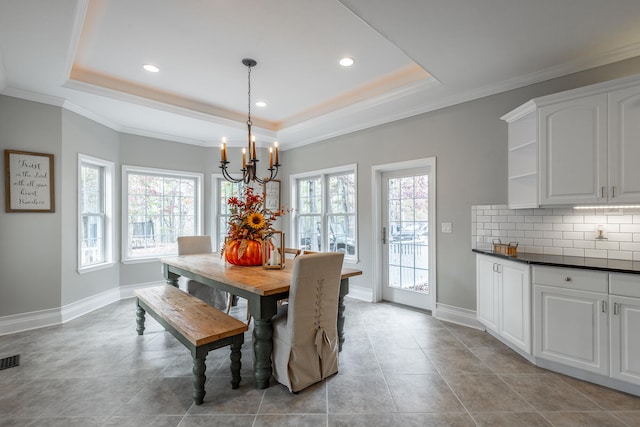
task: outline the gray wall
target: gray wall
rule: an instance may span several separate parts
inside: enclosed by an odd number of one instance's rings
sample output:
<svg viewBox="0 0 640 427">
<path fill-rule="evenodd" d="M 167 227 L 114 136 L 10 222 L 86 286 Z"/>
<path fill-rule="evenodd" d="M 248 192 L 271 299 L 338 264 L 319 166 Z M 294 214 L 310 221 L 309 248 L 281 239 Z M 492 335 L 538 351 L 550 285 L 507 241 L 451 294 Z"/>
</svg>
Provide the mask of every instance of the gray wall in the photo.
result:
<svg viewBox="0 0 640 427">
<path fill-rule="evenodd" d="M 0 316 L 36 311 L 59 307 L 61 303 L 61 199 L 60 183 L 61 179 L 61 108 L 0 96 L 0 148 L 5 149 L 54 154 L 55 206 L 55 213 L 6 213 L 4 198 L 5 178 L 3 173 L 0 182 L 3 194 L 3 207 L 0 213 Z"/>
<path fill-rule="evenodd" d="M 438 302 L 475 311 L 475 263 L 469 247 L 471 235 L 471 206 L 475 204 L 498 204 L 507 202 L 507 141 L 506 126 L 499 117 L 531 98 L 640 72 L 640 59 L 634 59 L 466 103 L 303 147 L 282 152 L 282 202 L 289 203 L 289 174 L 358 162 L 358 187 L 360 262 L 364 275 L 353 280 L 354 285 L 372 288 L 373 269 L 379 267 L 372 264 L 371 166 L 432 156 L 437 158 L 437 242 Z M 0 210 L 0 317 L 60 307 L 120 286 L 154 282 L 162 279 L 159 263 L 119 264 L 109 269 L 80 275 L 76 272 L 77 210 L 77 154 L 81 153 L 114 161 L 116 165 L 116 208 L 120 208 L 121 168 L 122 164 L 199 172 L 204 173 L 204 233 L 211 233 L 210 175 L 218 172 L 219 150 L 118 133 L 60 108 L 0 95 L 0 148 L 51 153 L 55 155 L 56 213 L 7 213 Z M 453 222 L 453 234 L 440 234 L 439 223 Z M 116 234 L 116 261 L 120 260 L 120 228 Z M 289 214 L 283 218 L 282 230 L 288 231 Z M 236 166 L 239 155 L 231 149 L 230 156 Z M 121 220 L 118 209 L 116 223 Z M 0 183 L 4 189 L 4 175 Z"/>
<path fill-rule="evenodd" d="M 359 266 L 365 274 L 352 280 L 353 284 L 370 288 L 374 287 L 373 270 L 380 267 L 373 264 L 373 233 L 371 195 L 372 166 L 435 156 L 437 165 L 436 216 L 437 225 L 430 228 L 437 231 L 437 302 L 471 310 L 476 308 L 475 281 L 475 259 L 470 249 L 471 223 L 471 206 L 477 204 L 503 204 L 507 202 L 507 125 L 498 118 L 532 98 L 624 76 L 640 73 L 640 59 L 634 59 L 469 102 L 284 152 L 282 158 L 286 173 L 290 174 L 353 163 L 358 163 L 358 220 L 360 261 Z M 452 234 L 441 234 L 441 222 L 450 222 L 454 225 Z M 289 200 L 289 185 L 284 185 L 285 200 Z"/>
<path fill-rule="evenodd" d="M 61 266 L 62 306 L 119 287 L 119 247 L 115 247 L 114 258 L 115 264 L 107 268 L 82 274 L 78 273 L 77 251 L 78 233 L 77 229 L 78 219 L 77 182 L 78 170 L 78 155 L 83 154 L 110 161 L 117 167 L 119 158 L 119 136 L 117 132 L 67 110 L 62 109 L 62 135 L 61 180 L 57 187 L 61 194 L 62 202 L 60 208 L 63 234 L 61 240 Z M 119 194 L 120 173 L 115 169 L 114 193 Z M 120 212 L 120 199 L 118 196 L 114 201 L 114 212 Z M 120 217 L 116 214 L 113 225 L 119 233 Z"/>
</svg>

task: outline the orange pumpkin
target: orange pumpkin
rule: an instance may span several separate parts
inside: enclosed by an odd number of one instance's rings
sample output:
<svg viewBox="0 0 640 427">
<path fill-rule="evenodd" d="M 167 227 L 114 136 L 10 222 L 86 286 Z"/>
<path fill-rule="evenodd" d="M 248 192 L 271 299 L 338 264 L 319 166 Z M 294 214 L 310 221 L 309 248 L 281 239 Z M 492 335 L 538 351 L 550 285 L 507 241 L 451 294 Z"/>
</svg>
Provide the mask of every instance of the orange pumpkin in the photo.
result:
<svg viewBox="0 0 640 427">
<path fill-rule="evenodd" d="M 246 246 L 243 251 L 241 251 L 242 240 L 234 240 L 227 242 L 225 248 L 225 257 L 226 261 L 232 264 L 246 266 L 262 265 L 262 244 L 260 241 L 252 240 L 243 240 L 246 242 Z M 243 256 L 238 256 L 241 252 Z"/>
</svg>

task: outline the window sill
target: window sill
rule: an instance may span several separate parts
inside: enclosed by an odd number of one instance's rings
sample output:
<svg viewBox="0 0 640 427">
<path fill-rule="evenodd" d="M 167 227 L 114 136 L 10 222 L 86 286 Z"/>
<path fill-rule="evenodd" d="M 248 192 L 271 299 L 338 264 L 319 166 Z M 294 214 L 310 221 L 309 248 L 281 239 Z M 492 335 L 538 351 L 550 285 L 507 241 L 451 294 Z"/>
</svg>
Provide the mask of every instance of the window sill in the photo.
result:
<svg viewBox="0 0 640 427">
<path fill-rule="evenodd" d="M 121 262 L 123 264 L 137 264 L 146 263 L 159 262 L 160 258 L 172 256 L 174 256 L 177 254 L 169 254 L 165 255 L 146 258 L 138 258 L 122 259 Z"/>
<path fill-rule="evenodd" d="M 116 263 L 114 262 L 105 262 L 107 263 L 103 263 L 89 266 L 76 269 L 79 274 L 84 274 L 92 272 L 109 268 L 113 267 Z"/>
</svg>

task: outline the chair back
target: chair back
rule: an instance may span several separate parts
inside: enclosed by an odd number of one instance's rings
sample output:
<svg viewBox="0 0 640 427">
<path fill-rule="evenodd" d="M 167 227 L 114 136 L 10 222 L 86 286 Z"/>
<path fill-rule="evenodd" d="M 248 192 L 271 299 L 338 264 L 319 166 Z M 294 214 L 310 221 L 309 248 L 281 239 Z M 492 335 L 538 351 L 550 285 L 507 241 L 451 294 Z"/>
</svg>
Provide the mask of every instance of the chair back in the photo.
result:
<svg viewBox="0 0 640 427">
<path fill-rule="evenodd" d="M 297 341 L 295 335 L 308 336 L 312 333 L 321 333 L 326 335 L 322 338 L 334 341 L 337 337 L 337 321 L 338 301 L 342 266 L 344 254 L 339 252 L 328 252 L 302 255 L 295 258 L 289 295 L 289 301 L 287 327 L 292 333 L 293 341 Z"/>
<path fill-rule="evenodd" d="M 211 240 L 210 236 L 182 236 L 177 238 L 178 248 L 178 255 L 186 255 L 206 253 L 212 253 L 212 247 Z"/>
<path fill-rule="evenodd" d="M 284 256 L 290 258 L 295 258 L 302 253 L 300 249 L 292 248 L 284 248 Z"/>
</svg>

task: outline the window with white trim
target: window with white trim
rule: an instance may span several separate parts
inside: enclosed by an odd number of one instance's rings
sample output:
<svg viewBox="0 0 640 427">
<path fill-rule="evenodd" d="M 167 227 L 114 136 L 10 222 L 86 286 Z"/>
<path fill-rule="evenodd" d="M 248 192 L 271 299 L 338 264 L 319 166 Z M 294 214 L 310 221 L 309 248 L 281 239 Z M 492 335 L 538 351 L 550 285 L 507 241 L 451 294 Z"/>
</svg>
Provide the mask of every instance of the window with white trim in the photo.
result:
<svg viewBox="0 0 640 427">
<path fill-rule="evenodd" d="M 355 164 L 342 167 L 294 175 L 291 176 L 293 214 L 292 225 L 294 239 L 290 244 L 303 250 L 318 251 L 337 251 L 345 253 L 345 260 L 356 261 L 358 252 L 357 237 L 357 214 L 356 195 L 357 169 Z"/>
<path fill-rule="evenodd" d="M 214 223 L 216 224 L 214 232 L 215 236 L 214 243 L 214 251 L 222 249 L 227 231 L 229 218 L 231 214 L 227 202 L 230 197 L 242 195 L 241 193 L 244 183 L 233 183 L 226 180 L 220 175 L 213 175 L 214 198 L 214 208 L 213 210 L 215 217 Z"/>
<path fill-rule="evenodd" d="M 185 235 L 197 235 L 201 233 L 202 210 L 201 206 L 203 174 L 128 166 L 123 166 L 122 184 L 123 188 L 123 257 L 125 261 L 154 258 L 177 254 L 177 237 Z"/>
<path fill-rule="evenodd" d="M 81 154 L 78 155 L 78 270 L 81 271 L 111 265 L 113 261 L 113 197 L 114 163 L 112 162 Z"/>
</svg>

